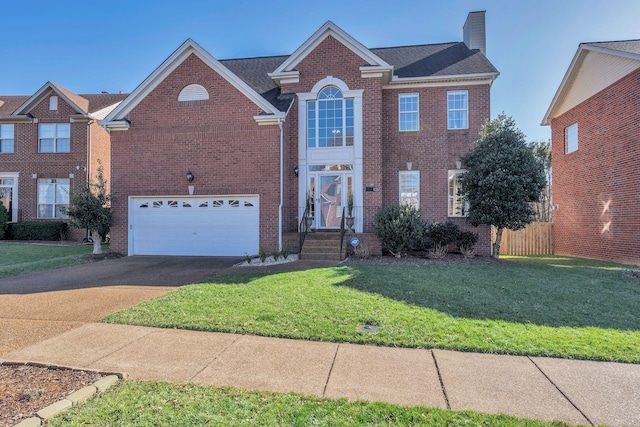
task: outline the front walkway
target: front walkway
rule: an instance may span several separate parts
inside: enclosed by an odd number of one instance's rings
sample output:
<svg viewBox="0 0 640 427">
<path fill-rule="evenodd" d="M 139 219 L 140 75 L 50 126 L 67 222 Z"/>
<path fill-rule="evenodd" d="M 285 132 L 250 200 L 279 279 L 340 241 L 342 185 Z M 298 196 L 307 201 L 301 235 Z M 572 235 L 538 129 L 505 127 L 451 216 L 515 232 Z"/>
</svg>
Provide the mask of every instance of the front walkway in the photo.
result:
<svg viewBox="0 0 640 427">
<path fill-rule="evenodd" d="M 195 382 L 214 385 L 283 392 L 295 392 L 331 398 L 377 400 L 406 405 L 416 405 L 506 414 L 543 420 L 558 420 L 586 425 L 603 424 L 610 426 L 640 426 L 640 365 L 469 353 L 438 350 L 407 349 L 281 339 L 254 336 L 90 323 L 28 347 L 3 355 L 4 360 L 33 362 L 127 373 L 134 379 L 153 379 L 180 382 Z"/>
</svg>

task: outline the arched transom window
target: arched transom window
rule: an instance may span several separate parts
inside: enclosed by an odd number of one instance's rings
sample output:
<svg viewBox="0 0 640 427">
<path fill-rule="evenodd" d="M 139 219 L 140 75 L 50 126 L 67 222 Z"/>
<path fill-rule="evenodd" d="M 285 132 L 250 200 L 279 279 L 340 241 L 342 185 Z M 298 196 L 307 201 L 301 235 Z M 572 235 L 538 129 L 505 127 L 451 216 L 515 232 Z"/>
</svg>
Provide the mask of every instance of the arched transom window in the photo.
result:
<svg viewBox="0 0 640 427">
<path fill-rule="evenodd" d="M 354 142 L 354 102 L 353 98 L 345 98 L 340 90 L 334 86 L 327 86 L 319 92 L 317 99 L 313 100 L 307 101 L 307 146 L 310 148 L 319 148 L 353 146 Z"/>
</svg>

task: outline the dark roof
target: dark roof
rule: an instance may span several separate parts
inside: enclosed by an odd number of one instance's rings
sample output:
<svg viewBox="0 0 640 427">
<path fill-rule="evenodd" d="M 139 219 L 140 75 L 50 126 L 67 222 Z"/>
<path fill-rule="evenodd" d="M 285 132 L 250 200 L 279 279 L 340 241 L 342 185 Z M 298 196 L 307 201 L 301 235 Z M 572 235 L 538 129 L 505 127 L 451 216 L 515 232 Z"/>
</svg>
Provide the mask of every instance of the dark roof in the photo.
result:
<svg viewBox="0 0 640 427">
<path fill-rule="evenodd" d="M 636 54 L 640 55 L 640 40 L 628 40 L 624 41 L 616 41 L 602 42 L 584 43 L 584 45 L 599 47 L 629 53 Z"/>
<path fill-rule="evenodd" d="M 220 60 L 220 62 L 273 105 L 281 111 L 286 111 L 291 103 L 292 97 L 288 96 L 283 98 L 280 94 L 280 89 L 273 80 L 267 75 L 278 68 L 289 56 L 272 56 L 270 57 L 262 57 Z"/>
<path fill-rule="evenodd" d="M 54 86 L 63 93 L 79 106 L 86 113 L 90 114 L 117 103 L 121 102 L 129 94 L 75 94 L 57 85 Z M 23 95 L 19 96 L 4 96 L 0 95 L 0 117 L 5 116 L 10 116 L 31 97 Z"/>
<path fill-rule="evenodd" d="M 394 73 L 398 78 L 440 77 L 490 73 L 497 73 L 497 70 L 479 50 L 471 50 L 462 41 L 449 43 L 379 48 L 370 49 L 372 52 L 394 67 Z M 281 111 L 286 111 L 294 97 L 288 95 L 281 95 L 279 86 L 267 75 L 277 69 L 288 57 L 287 55 L 276 56 L 220 60 L 220 62 L 273 105 Z"/>
<path fill-rule="evenodd" d="M 407 46 L 398 47 L 378 48 L 371 49 L 372 52 L 394 67 L 394 74 L 400 78 L 433 77 L 441 77 L 451 75 L 457 75 L 491 73 L 497 73 L 497 70 L 479 50 L 471 50 L 462 42 Z"/>
</svg>

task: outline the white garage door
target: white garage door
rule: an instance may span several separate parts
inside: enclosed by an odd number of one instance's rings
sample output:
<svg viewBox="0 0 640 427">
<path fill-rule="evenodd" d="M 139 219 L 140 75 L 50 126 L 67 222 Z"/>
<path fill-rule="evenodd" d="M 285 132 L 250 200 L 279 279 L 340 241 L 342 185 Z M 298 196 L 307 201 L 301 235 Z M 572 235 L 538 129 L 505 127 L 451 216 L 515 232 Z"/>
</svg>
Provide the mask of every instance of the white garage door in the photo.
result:
<svg viewBox="0 0 640 427">
<path fill-rule="evenodd" d="M 234 256 L 257 253 L 259 244 L 259 195 L 228 195 L 222 196 L 129 197 L 129 255 L 177 255 L 200 256 Z"/>
</svg>

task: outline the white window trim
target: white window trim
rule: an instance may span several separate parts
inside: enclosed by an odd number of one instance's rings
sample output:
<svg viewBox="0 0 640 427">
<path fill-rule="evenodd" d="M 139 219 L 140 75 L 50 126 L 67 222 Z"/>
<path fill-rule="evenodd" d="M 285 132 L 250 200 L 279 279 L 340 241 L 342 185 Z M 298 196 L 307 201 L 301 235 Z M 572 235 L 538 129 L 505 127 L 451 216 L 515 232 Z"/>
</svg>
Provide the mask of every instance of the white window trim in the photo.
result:
<svg viewBox="0 0 640 427">
<path fill-rule="evenodd" d="M 318 81 L 309 93 L 297 93 L 298 101 L 298 164 L 299 168 L 298 189 L 298 206 L 302 208 L 300 214 L 304 211 L 308 170 L 308 166 L 314 164 L 354 164 L 353 193 L 355 200 L 363 200 L 363 124 L 362 106 L 364 90 L 360 89 L 350 90 L 346 83 L 335 77 L 329 76 Z M 307 101 L 317 99 L 320 90 L 329 85 L 337 86 L 342 92 L 344 97 L 354 98 L 354 146 L 318 150 L 314 149 L 307 149 Z M 362 221 L 356 221 L 356 232 L 362 232 Z"/>
<path fill-rule="evenodd" d="M 15 153 L 15 125 L 13 124 L 0 124 L 0 153 Z M 13 142 L 13 150 L 11 151 L 3 151 L 2 148 L 2 142 L 5 140 L 12 140 Z M 2 138 L 2 127 L 7 127 L 7 129 L 10 125 L 13 129 L 12 136 L 9 138 Z"/>
<path fill-rule="evenodd" d="M 578 123 L 573 123 L 565 128 L 565 154 L 569 154 L 574 152 L 579 149 L 579 134 Z M 574 130 L 575 128 L 575 132 L 571 132 Z"/>
<path fill-rule="evenodd" d="M 451 212 L 451 201 L 454 200 L 457 202 L 460 199 L 464 199 L 464 196 L 454 195 L 450 194 L 450 189 L 449 182 L 454 175 L 460 175 L 467 171 L 465 169 L 456 169 L 448 171 L 447 192 L 448 196 L 447 205 L 447 213 L 448 217 L 456 218 L 464 217 L 468 217 L 469 204 L 466 200 L 463 207 L 463 212 L 460 214 L 456 214 Z M 455 203 L 457 205 L 460 203 Z"/>
<path fill-rule="evenodd" d="M 67 153 L 71 152 L 71 127 L 69 123 L 41 123 L 38 127 L 38 153 Z M 58 151 L 58 142 L 57 129 L 59 125 L 65 125 L 69 126 L 69 151 Z M 55 125 L 55 128 L 53 138 L 42 138 L 40 134 L 40 125 Z M 41 151 L 41 139 L 53 139 L 53 151 Z M 66 139 L 65 137 L 61 139 Z"/>
<path fill-rule="evenodd" d="M 66 192 L 70 190 L 70 178 L 39 178 L 37 182 L 37 197 L 38 201 L 37 208 L 37 219 L 65 219 L 69 217 L 61 213 L 60 212 L 60 216 L 56 216 L 56 212 L 60 206 L 69 206 L 69 201 L 66 203 L 60 203 L 55 199 L 57 192 L 57 186 L 66 184 L 67 188 Z M 54 184 L 54 199 L 53 203 L 40 203 L 40 186 L 44 184 Z M 40 215 L 40 205 L 53 205 L 53 215 L 52 217 Z M 59 182 L 61 181 L 67 181 L 65 182 Z"/>
<path fill-rule="evenodd" d="M 446 101 L 447 109 L 447 130 L 462 130 L 469 129 L 469 95 L 467 90 L 457 90 L 455 91 L 447 91 L 447 97 Z M 449 114 L 452 111 L 466 111 L 466 121 L 465 126 L 461 127 L 450 127 Z M 467 101 L 467 109 L 449 109 L 449 96 L 458 94 L 465 94 Z"/>
<path fill-rule="evenodd" d="M 407 170 L 405 171 L 398 171 L 398 191 L 399 189 L 398 198 L 398 203 L 401 204 L 403 199 L 402 195 L 403 191 L 402 185 L 403 181 L 402 176 L 405 175 L 415 175 L 417 179 L 417 193 L 416 197 L 404 197 L 404 199 L 416 199 L 416 208 L 419 209 L 421 205 L 420 204 L 420 172 L 417 170 Z"/>
<path fill-rule="evenodd" d="M 398 130 L 401 132 L 415 132 L 420 130 L 420 106 L 419 93 L 402 93 L 398 95 Z M 415 97 L 417 101 L 417 106 L 415 111 L 402 111 L 401 105 L 401 99 L 409 97 Z M 402 116 L 416 113 L 416 129 L 402 129 Z"/>
<path fill-rule="evenodd" d="M 57 111 L 58 109 L 58 96 L 51 96 L 49 99 L 49 110 L 52 111 Z"/>
<path fill-rule="evenodd" d="M 0 173 L 0 178 L 12 179 L 14 180 L 12 188 L 12 212 L 10 212 L 10 222 L 17 222 L 18 220 L 19 205 L 18 201 L 18 188 L 19 172 L 7 172 L 5 173 Z"/>
</svg>

